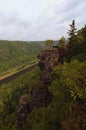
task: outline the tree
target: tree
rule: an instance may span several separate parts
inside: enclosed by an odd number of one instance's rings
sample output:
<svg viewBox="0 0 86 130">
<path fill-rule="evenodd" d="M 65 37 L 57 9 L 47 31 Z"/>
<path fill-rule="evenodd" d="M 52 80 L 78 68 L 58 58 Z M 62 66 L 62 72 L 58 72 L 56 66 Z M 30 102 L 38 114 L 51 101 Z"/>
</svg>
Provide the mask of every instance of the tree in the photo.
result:
<svg viewBox="0 0 86 130">
<path fill-rule="evenodd" d="M 86 49 L 86 24 L 84 27 L 80 29 L 77 33 L 77 41 L 79 44 L 80 42 L 83 47 L 83 49 Z"/>
<path fill-rule="evenodd" d="M 61 48 L 65 49 L 66 47 L 66 40 L 64 36 L 63 35 L 59 41 L 58 46 Z"/>
<path fill-rule="evenodd" d="M 73 55 L 74 57 L 77 53 L 78 51 L 77 47 L 79 46 L 77 46 L 76 33 L 75 20 L 73 20 L 71 26 L 70 24 L 70 29 L 68 33 L 69 37 L 68 40 L 69 38 L 68 47 L 68 53 L 67 60 L 70 61 Z"/>
<path fill-rule="evenodd" d="M 75 20 L 73 20 L 71 26 L 70 24 L 70 29 L 68 33 L 69 35 L 69 46 L 75 42 L 76 38 L 76 30 L 77 30 L 75 26 Z"/>
<path fill-rule="evenodd" d="M 45 45 L 51 47 L 49 48 L 53 47 L 54 43 L 54 41 L 50 39 L 45 41 Z"/>
</svg>

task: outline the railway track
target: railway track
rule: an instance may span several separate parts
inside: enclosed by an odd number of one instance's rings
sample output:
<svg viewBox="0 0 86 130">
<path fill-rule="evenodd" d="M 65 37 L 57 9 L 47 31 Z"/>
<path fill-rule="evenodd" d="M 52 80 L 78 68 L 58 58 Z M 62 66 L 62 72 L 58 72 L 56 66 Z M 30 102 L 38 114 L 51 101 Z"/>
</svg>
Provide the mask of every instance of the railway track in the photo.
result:
<svg viewBox="0 0 86 130">
<path fill-rule="evenodd" d="M 28 68 L 14 74 L 5 78 L 1 80 L 0 81 L 0 86 L 4 84 L 5 83 L 7 83 L 17 78 L 23 74 L 32 70 L 37 66 L 37 63 L 29 67 Z"/>
</svg>

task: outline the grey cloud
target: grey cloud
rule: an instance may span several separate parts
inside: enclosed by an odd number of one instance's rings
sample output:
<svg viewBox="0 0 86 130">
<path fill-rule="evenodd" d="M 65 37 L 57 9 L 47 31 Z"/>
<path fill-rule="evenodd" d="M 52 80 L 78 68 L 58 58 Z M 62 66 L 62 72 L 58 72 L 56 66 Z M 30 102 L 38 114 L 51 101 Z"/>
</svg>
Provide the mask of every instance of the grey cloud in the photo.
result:
<svg viewBox="0 0 86 130">
<path fill-rule="evenodd" d="M 67 30 L 69 29 L 69 25 L 73 19 L 75 19 L 77 23 L 78 28 L 82 26 L 83 26 L 84 23 L 86 23 L 86 18 L 84 12 L 86 5 L 86 1 L 84 0 L 83 1 L 83 2 L 80 0 L 74 0 L 76 1 L 70 0 L 65 3 L 65 0 L 62 6 L 60 7 L 59 8 L 57 2 L 56 5 L 50 7 L 45 10 L 39 16 L 34 19 L 33 20 L 28 17 L 22 16 L 22 14 L 18 12 L 13 12 L 9 14 L 4 13 L 0 13 L 0 39 L 17 40 L 44 40 L 48 38 L 57 39 L 58 39 L 63 35 L 67 37 Z"/>
</svg>

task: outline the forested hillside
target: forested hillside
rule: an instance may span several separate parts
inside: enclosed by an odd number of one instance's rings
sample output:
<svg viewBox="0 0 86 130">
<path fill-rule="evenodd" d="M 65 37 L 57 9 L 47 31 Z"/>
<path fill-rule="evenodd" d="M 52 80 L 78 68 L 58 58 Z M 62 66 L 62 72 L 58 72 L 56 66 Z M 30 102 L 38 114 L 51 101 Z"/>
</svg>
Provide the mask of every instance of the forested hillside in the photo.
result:
<svg viewBox="0 0 86 130">
<path fill-rule="evenodd" d="M 21 66 L 28 63 L 29 64 L 36 59 L 37 55 L 41 49 L 43 49 L 44 46 L 42 41 L 41 43 L 39 42 L 40 43 L 34 42 L 30 42 L 32 43 L 28 42 L 24 42 L 8 41 L 0 41 L 0 75 L 4 72 L 8 70 L 16 67 Z"/>
<path fill-rule="evenodd" d="M 71 25 L 70 26 L 68 41 L 68 43 L 64 44 L 63 43 L 64 40 L 60 40 L 59 46 L 60 46 L 63 50 L 65 45 L 66 53 L 64 63 L 57 62 L 59 63 L 53 67 L 51 71 L 50 66 L 49 67 L 50 73 L 48 73 L 49 78 L 51 83 L 45 87 L 44 84 L 41 88 L 42 81 L 41 83 L 42 73 L 39 69 L 40 68 L 36 68 L 32 71 L 23 75 L 17 79 L 7 84 L 2 85 L 0 88 L 0 130 L 86 130 L 86 25 L 82 28 L 76 32 L 75 21 L 73 20 Z M 48 105 L 49 106 L 45 106 L 44 103 L 46 102 L 45 89 L 47 90 L 47 97 L 50 93 L 52 98 L 52 99 Z M 23 95 L 25 98 L 26 103 L 27 101 L 27 106 L 23 108 L 20 104 L 20 97 Z M 24 119 L 23 124 L 19 127 L 18 124 L 17 116 L 21 116 L 21 117 L 19 121 L 22 122 L 21 118 Z M 38 104 L 40 106 L 40 102 L 41 102 L 44 101 L 41 107 L 33 107 L 34 108 L 30 110 L 29 108 L 31 104 L 35 106 Z M 1 47 L 1 53 L 4 53 L 4 51 Z M 23 99 L 22 105 L 26 105 Z M 25 118 L 25 115 L 23 114 L 27 113 L 27 109 L 28 113 Z M 47 68 L 48 62 L 48 61 L 45 63 Z M 23 42 L 22 45 L 18 44 L 19 47 L 23 45 Z M 35 45 L 33 44 L 32 43 L 31 47 Z M 53 57 L 52 62 L 55 60 Z M 25 46 L 23 46 L 23 49 L 25 49 Z M 48 57 L 47 60 L 51 60 Z M 27 44 L 26 44 L 28 49 L 29 48 Z M 43 59 L 42 64 L 44 60 L 44 56 Z M 41 94 L 41 89 L 43 90 Z M 41 66 L 41 68 L 43 67 L 45 66 Z M 45 81 L 45 77 L 43 77 L 44 79 Z M 62 55 L 59 56 L 62 57 Z M 20 53 L 22 56 L 21 52 Z M 44 67 L 43 70 L 45 69 Z M 44 99 L 45 96 L 45 101 Z"/>
<path fill-rule="evenodd" d="M 25 95 L 25 96 L 28 101 L 30 100 L 28 96 L 28 92 L 30 92 L 34 87 L 34 86 L 38 87 L 37 86 L 39 83 L 39 71 L 38 68 L 35 69 L 34 70 L 23 75 L 11 82 L 7 84 L 2 85 L 0 88 L 0 130 L 11 130 L 13 126 L 16 130 L 15 126 L 16 116 L 17 109 L 19 102 L 20 96 Z"/>
</svg>

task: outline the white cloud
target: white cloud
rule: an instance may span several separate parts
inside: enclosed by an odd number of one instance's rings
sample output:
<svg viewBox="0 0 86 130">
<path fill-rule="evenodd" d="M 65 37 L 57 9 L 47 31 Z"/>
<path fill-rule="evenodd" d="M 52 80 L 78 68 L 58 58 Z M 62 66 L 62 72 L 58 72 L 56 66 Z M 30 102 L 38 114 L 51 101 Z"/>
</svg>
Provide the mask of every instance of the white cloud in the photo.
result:
<svg viewBox="0 0 86 130">
<path fill-rule="evenodd" d="M 53 0 L 0 0 L 0 39 L 17 40 L 44 40 L 48 38 L 57 39 L 59 39 L 62 35 L 67 36 L 67 32 L 69 28 L 69 25 L 74 18 L 76 21 L 77 28 L 79 28 L 83 26 L 86 22 L 85 12 L 86 2 L 85 0 L 74 0 L 76 1 L 70 0 L 59 0 L 61 1 Z"/>
</svg>

